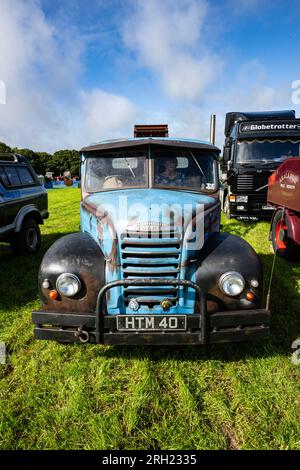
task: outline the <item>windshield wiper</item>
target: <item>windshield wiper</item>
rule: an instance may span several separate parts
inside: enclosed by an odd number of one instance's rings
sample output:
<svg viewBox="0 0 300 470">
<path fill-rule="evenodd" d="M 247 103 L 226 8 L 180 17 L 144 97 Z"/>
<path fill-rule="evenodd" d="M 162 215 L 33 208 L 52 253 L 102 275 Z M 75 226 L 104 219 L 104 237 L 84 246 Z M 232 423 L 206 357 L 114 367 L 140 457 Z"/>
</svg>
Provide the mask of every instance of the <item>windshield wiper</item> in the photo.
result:
<svg viewBox="0 0 300 470">
<path fill-rule="evenodd" d="M 260 165 L 264 166 L 269 165 L 273 165 L 277 163 L 283 162 L 286 159 L 279 158 L 278 159 L 274 159 L 268 160 L 270 159 L 265 159 L 249 160 L 244 162 L 240 162 L 238 163 L 242 166 L 249 166 L 255 164 L 258 166 Z"/>
<path fill-rule="evenodd" d="M 282 157 L 278 158 L 275 158 L 271 160 L 267 160 L 263 161 L 263 164 L 266 165 L 272 165 L 277 163 L 281 163 L 285 161 L 287 157 Z"/>
<path fill-rule="evenodd" d="M 126 157 L 124 157 L 125 159 L 125 161 L 128 167 L 131 172 L 133 177 L 136 178 L 135 174 L 131 166 Z"/>
<path fill-rule="evenodd" d="M 195 157 L 190 149 L 189 150 L 189 151 L 195 162 L 198 167 L 198 168 L 201 172 L 203 177 L 205 177 L 204 173 L 199 163 Z"/>
<path fill-rule="evenodd" d="M 246 160 L 248 161 L 237 162 L 239 165 L 244 166 L 250 166 L 257 163 L 259 161 L 257 160 Z"/>
</svg>

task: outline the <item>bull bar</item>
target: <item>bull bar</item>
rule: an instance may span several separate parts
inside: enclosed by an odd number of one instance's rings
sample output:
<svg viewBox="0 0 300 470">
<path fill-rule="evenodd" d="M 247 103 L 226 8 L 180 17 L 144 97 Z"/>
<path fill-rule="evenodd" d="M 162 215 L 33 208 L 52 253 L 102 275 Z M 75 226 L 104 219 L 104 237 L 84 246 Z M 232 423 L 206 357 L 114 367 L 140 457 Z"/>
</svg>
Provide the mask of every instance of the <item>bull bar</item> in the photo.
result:
<svg viewBox="0 0 300 470">
<path fill-rule="evenodd" d="M 248 340 L 264 339 L 269 335 L 270 312 L 265 309 L 250 309 L 235 311 L 226 311 L 208 314 L 206 307 L 206 294 L 200 286 L 190 280 L 168 279 L 126 279 L 114 281 L 107 284 L 100 289 L 97 298 L 95 313 L 65 313 L 42 311 L 33 311 L 32 316 L 35 325 L 34 334 L 36 339 L 57 340 L 63 342 L 88 342 L 101 344 L 146 345 L 156 344 L 165 345 L 191 344 L 206 345 L 214 343 Z M 116 315 L 104 315 L 103 306 L 104 297 L 107 291 L 115 287 L 142 286 L 164 286 L 166 285 L 187 287 L 195 290 L 197 302 L 194 304 L 200 306 L 200 312 L 192 314 L 186 314 L 187 322 L 187 331 L 169 332 L 160 331 L 156 332 L 146 331 L 120 332 L 116 330 Z M 85 337 L 86 341 L 81 340 Z"/>
</svg>

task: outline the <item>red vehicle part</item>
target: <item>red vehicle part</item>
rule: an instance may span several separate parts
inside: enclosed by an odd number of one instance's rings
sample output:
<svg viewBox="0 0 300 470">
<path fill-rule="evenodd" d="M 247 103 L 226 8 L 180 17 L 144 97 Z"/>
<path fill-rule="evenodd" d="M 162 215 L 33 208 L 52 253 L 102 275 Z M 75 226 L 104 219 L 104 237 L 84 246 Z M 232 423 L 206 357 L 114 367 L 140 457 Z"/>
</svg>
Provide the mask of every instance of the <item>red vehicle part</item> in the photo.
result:
<svg viewBox="0 0 300 470">
<path fill-rule="evenodd" d="M 300 158 L 293 157 L 288 159 L 280 165 L 278 169 L 269 177 L 268 198 L 268 202 L 277 207 L 274 213 L 271 224 L 270 237 L 272 241 L 274 250 L 279 256 L 292 259 L 299 252 L 300 238 Z"/>
</svg>

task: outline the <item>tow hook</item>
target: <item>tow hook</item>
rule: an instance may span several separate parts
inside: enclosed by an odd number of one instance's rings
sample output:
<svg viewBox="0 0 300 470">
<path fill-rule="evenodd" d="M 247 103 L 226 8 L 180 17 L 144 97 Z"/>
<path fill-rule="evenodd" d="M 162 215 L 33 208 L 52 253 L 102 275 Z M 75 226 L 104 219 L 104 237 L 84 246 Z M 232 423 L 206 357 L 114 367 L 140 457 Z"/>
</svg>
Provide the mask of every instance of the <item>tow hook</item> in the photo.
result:
<svg viewBox="0 0 300 470">
<path fill-rule="evenodd" d="M 75 335 L 75 337 L 79 338 L 79 340 L 83 343 L 85 343 L 89 341 L 89 333 L 87 331 L 83 330 L 83 327 L 81 326 L 76 330 Z"/>
</svg>

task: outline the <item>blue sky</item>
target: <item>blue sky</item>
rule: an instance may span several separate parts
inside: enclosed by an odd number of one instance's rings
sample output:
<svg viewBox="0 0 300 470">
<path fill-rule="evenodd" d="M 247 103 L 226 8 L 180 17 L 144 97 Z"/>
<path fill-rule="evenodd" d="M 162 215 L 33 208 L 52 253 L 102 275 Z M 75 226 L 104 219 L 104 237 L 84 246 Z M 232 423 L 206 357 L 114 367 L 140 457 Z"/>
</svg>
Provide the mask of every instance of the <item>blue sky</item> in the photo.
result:
<svg viewBox="0 0 300 470">
<path fill-rule="evenodd" d="M 156 0 L 0 0 L 0 81 L 6 85 L 6 104 L 0 104 L 0 140 L 12 145 L 50 151 L 66 147 L 79 148 L 88 143 L 112 137 L 130 136 L 135 123 L 168 122 L 171 135 L 207 139 L 209 134 L 209 115 L 213 112 L 217 114 L 217 143 L 222 146 L 224 113 L 234 110 L 295 109 L 300 117 L 299 105 L 292 103 L 292 81 L 300 79 L 300 2 L 279 0 Z"/>
</svg>

